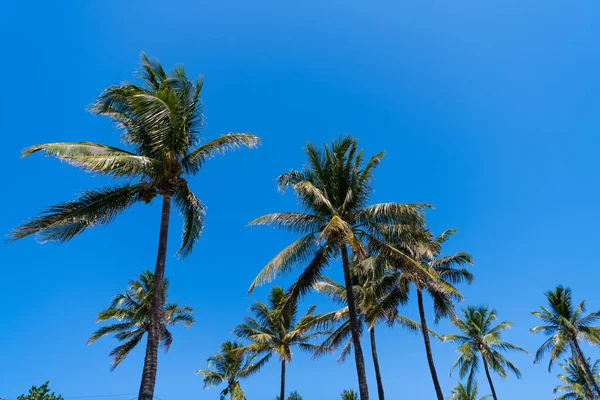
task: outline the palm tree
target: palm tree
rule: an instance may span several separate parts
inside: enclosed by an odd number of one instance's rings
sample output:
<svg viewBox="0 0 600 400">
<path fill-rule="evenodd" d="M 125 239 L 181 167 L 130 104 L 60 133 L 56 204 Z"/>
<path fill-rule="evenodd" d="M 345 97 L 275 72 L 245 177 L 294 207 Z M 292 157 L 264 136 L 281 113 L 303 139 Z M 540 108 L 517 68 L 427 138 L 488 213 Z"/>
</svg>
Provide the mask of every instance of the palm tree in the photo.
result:
<svg viewBox="0 0 600 400">
<path fill-rule="evenodd" d="M 555 394 L 563 392 L 556 400 L 592 400 L 595 398 L 593 386 L 588 382 L 587 376 L 585 371 L 581 366 L 576 358 L 571 358 L 566 360 L 563 364 L 559 364 L 561 368 L 565 371 L 565 374 L 560 374 L 556 377 L 563 383 L 554 389 Z M 600 370 L 599 361 L 597 361 L 592 365 L 590 360 L 588 357 L 587 362 L 591 369 L 592 374 L 596 382 L 600 381 Z"/>
<path fill-rule="evenodd" d="M 128 290 L 114 297 L 109 307 L 99 313 L 96 322 L 102 322 L 114 319 L 119 322 L 97 329 L 88 341 L 88 345 L 100 338 L 114 334 L 117 340 L 123 343 L 111 350 L 110 355 L 113 359 L 111 366 L 111 370 L 115 369 L 139 343 L 148 331 L 150 323 L 150 318 L 154 286 L 154 275 L 149 271 L 144 271 L 138 280 L 131 280 Z M 162 298 L 164 313 L 160 325 L 160 343 L 167 352 L 172 342 L 172 336 L 168 328 L 182 321 L 187 329 L 195 320 L 192 315 L 193 309 L 189 307 L 179 307 L 177 303 L 167 303 L 169 279 L 165 278 L 163 282 L 163 291 Z"/>
<path fill-rule="evenodd" d="M 40 151 L 90 172 L 126 179 L 125 183 L 84 192 L 78 199 L 49 207 L 39 215 L 13 230 L 11 234 L 12 241 L 34 234 L 44 241 L 66 242 L 90 227 L 111 223 L 116 216 L 135 203 L 142 202 L 148 203 L 157 196 L 162 196 L 162 210 L 157 259 L 154 273 L 156 289 L 161 287 L 164 275 L 170 212 L 172 200 L 183 216 L 183 240 L 178 253 L 183 257 L 190 253 L 203 228 L 205 206 L 191 190 L 185 177 L 197 173 L 209 157 L 242 146 L 253 147 L 260 140 L 253 134 L 228 134 L 202 144 L 200 132 L 203 122 L 200 103 L 201 78 L 192 83 L 181 66 L 166 74 L 160 63 L 151 61 L 142 53 L 142 85 L 128 84 L 112 86 L 105 90 L 91 108 L 95 114 L 109 116 L 122 130 L 122 142 L 129 146 L 131 151 L 91 142 L 61 142 L 31 146 L 23 152 L 24 157 Z M 160 337 L 162 290 L 154 290 L 140 398 L 152 399 L 157 369 L 157 354 Z"/>
<path fill-rule="evenodd" d="M 451 392 L 451 396 L 447 400 L 484 400 L 492 396 L 489 395 L 484 396 L 478 398 L 478 384 L 471 382 L 466 385 L 459 383 L 453 387 Z"/>
<path fill-rule="evenodd" d="M 398 273 L 389 271 L 384 263 L 382 258 L 374 256 L 366 259 L 361 263 L 354 263 L 351 269 L 352 275 L 353 291 L 357 305 L 359 325 L 359 335 L 363 335 L 363 327 L 366 323 L 369 332 L 372 356 L 376 377 L 379 400 L 384 400 L 385 397 L 376 344 L 375 325 L 380 322 L 386 322 L 390 325 L 395 322 L 404 327 L 416 332 L 421 328 L 417 322 L 398 314 L 397 309 L 399 305 L 405 305 L 408 301 L 408 289 L 398 278 Z M 333 280 L 325 277 L 314 285 L 315 290 L 328 296 L 336 303 L 343 307 L 333 312 L 319 315 L 317 318 L 321 324 L 326 321 L 330 324 L 338 323 L 339 325 L 323 343 L 315 355 L 321 355 L 330 349 L 342 347 L 338 361 L 344 361 L 352 349 L 352 343 L 346 293 L 345 287 Z"/>
<path fill-rule="evenodd" d="M 364 239 L 392 251 L 387 244 L 381 241 L 376 232 L 382 226 L 388 229 L 393 224 L 421 222 L 420 205 L 405 205 L 394 203 L 377 204 L 368 206 L 373 171 L 383 157 L 383 152 L 375 155 L 363 166 L 363 153 L 353 137 L 343 137 L 321 151 L 311 144 L 306 147 L 308 162 L 304 170 L 293 170 L 278 177 L 279 189 L 291 188 L 298 198 L 304 212 L 285 212 L 266 215 L 252 221 L 249 225 L 270 225 L 299 233 L 303 236 L 284 249 L 265 266 L 252 283 L 249 290 L 272 280 L 280 274 L 287 272 L 305 262 L 309 263 L 287 293 L 288 302 L 293 302 L 312 288 L 313 284 L 321 279 L 323 270 L 336 256 L 341 255 L 345 286 L 347 290 L 348 310 L 361 400 L 368 400 L 368 392 L 363 355 L 360 342 L 359 325 L 351 280 L 349 246 L 354 257 L 361 261 L 365 256 Z"/>
<path fill-rule="evenodd" d="M 402 279 L 415 285 L 422 333 L 429 367 L 438 400 L 444 400 L 443 394 L 436 370 L 432 352 L 424 306 L 423 295 L 425 291 L 432 297 L 433 301 L 436 322 L 442 318 L 454 316 L 454 302 L 462 300 L 464 296 L 452 285 L 463 282 L 471 283 L 473 279 L 473 274 L 462 266 L 472 263 L 472 258 L 468 253 L 460 252 L 447 256 L 441 256 L 442 246 L 457 230 L 447 230 L 435 238 L 430 232 L 423 232 L 423 239 L 413 245 L 405 247 L 404 251 L 416 262 L 422 266 L 422 270 L 408 269 L 402 274 Z M 430 273 L 422 273 L 426 270 Z"/>
<path fill-rule="evenodd" d="M 225 400 L 226 396 L 229 394 L 231 400 L 246 400 L 245 396 L 240 384 L 240 380 L 248 377 L 257 372 L 268 360 L 270 356 L 268 355 L 255 362 L 257 355 L 250 355 L 239 350 L 243 348 L 243 345 L 237 342 L 227 341 L 221 345 L 221 351 L 208 358 L 207 363 L 207 369 L 199 370 L 195 373 L 204 375 L 203 381 L 205 388 L 216 386 L 226 382 L 227 387 L 220 392 L 220 400 Z"/>
<path fill-rule="evenodd" d="M 316 306 L 311 306 L 305 314 L 298 320 L 297 316 L 298 312 L 297 303 L 285 309 L 281 307 L 285 297 L 285 290 L 280 287 L 273 287 L 270 292 L 267 305 L 259 301 L 251 306 L 250 311 L 254 314 L 254 318 L 246 317 L 244 323 L 236 327 L 233 332 L 237 337 L 249 340 L 253 342 L 239 350 L 258 355 L 265 355 L 270 358 L 273 354 L 277 354 L 281 363 L 280 399 L 285 398 L 285 388 L 286 366 L 291 362 L 293 346 L 298 346 L 300 349 L 313 352 L 318 346 L 308 343 L 310 340 L 325 332 L 320 331 L 310 332 L 314 325 L 315 318 L 314 311 Z"/>
<path fill-rule="evenodd" d="M 580 343 L 583 339 L 593 345 L 600 345 L 600 328 L 592 325 L 600 319 L 600 310 L 586 315 L 582 315 L 586 312 L 585 299 L 575 309 L 573 305 L 571 289 L 559 286 L 553 291 L 548 291 L 545 295 L 548 301 L 549 308 L 540 307 L 541 311 L 531 313 L 542 320 L 545 325 L 536 326 L 530 329 L 535 333 L 541 332 L 550 336 L 537 351 L 534 358 L 535 363 L 539 363 L 546 353 L 550 351 L 550 360 L 548 370 L 550 371 L 554 361 L 558 360 L 567 350 L 568 346 L 571 350 L 572 356 L 577 359 L 580 365 L 585 372 L 588 382 L 593 386 L 596 393 L 600 396 L 600 387 L 594 378 L 589 364 L 581 349 Z"/>
<path fill-rule="evenodd" d="M 351 390 L 344 390 L 341 395 L 341 399 L 344 400 L 357 400 L 359 399 L 358 395 L 354 390 L 350 389 Z"/>
<path fill-rule="evenodd" d="M 496 372 L 503 378 L 507 378 L 507 369 L 511 371 L 520 379 L 522 374 L 513 364 L 499 352 L 504 351 L 519 351 L 527 353 L 524 349 L 513 344 L 501 340 L 502 331 L 513 327 L 513 322 L 502 322 L 492 325 L 497 318 L 495 310 L 490 310 L 486 307 L 475 307 L 469 306 L 466 310 L 462 310 L 464 321 L 456 317 L 451 322 L 461 331 L 460 335 L 453 334 L 445 335 L 444 339 L 458 344 L 459 357 L 452 366 L 451 372 L 458 367 L 461 379 L 468 375 L 467 384 L 472 385 L 474 381 L 475 375 L 479 368 L 480 358 L 483 362 L 484 368 L 492 393 L 493 399 L 498 400 L 490 373 L 490 369 Z"/>
<path fill-rule="evenodd" d="M 291 391 L 286 400 L 303 400 L 302 396 L 297 392 L 299 391 L 293 391 L 292 393 Z M 280 396 L 276 396 L 276 400 L 281 400 L 281 398 Z"/>
</svg>

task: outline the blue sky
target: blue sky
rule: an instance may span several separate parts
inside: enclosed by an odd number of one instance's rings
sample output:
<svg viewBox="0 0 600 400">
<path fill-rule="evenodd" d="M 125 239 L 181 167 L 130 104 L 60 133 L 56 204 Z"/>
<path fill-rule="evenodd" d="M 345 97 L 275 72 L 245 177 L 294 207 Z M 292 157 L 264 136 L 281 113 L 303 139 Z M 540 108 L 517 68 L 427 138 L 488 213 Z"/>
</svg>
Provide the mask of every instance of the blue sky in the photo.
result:
<svg viewBox="0 0 600 400">
<path fill-rule="evenodd" d="M 245 293 L 256 272 L 294 236 L 264 228 L 246 228 L 247 222 L 263 213 L 298 209 L 294 197 L 277 193 L 274 180 L 279 173 L 304 165 L 303 147 L 308 141 L 321 143 L 346 133 L 356 135 L 369 155 L 386 148 L 388 154 L 375 175 L 373 201 L 430 202 L 437 208 L 428 214 L 433 230 L 459 228 L 447 251 L 468 250 L 476 258 L 474 285 L 463 288 L 467 304 L 488 304 L 497 309 L 500 318 L 516 322 L 505 338 L 534 352 L 543 339 L 527 331 L 536 322 L 529 313 L 544 301 L 543 292 L 561 283 L 573 288 L 576 299 L 587 298 L 590 309 L 600 308 L 596 282 L 599 275 L 594 255 L 600 190 L 597 164 L 600 54 L 597 49 L 599 4 L 591 1 L 373 1 L 204 1 L 162 2 L 133 0 L 93 2 L 12 2 L 5 4 L 0 44 L 4 95 L 0 99 L 4 145 L 0 147 L 3 176 L 1 232 L 6 232 L 42 208 L 109 181 L 43 157 L 18 158 L 23 147 L 40 142 L 90 140 L 118 146 L 118 134 L 108 120 L 88 114 L 85 109 L 105 87 L 132 79 L 142 50 L 169 66 L 183 62 L 189 74 L 205 74 L 204 97 L 208 139 L 227 132 L 253 131 L 264 139 L 260 149 L 239 151 L 211 161 L 191 183 L 208 207 L 206 230 L 190 258 L 168 258 L 172 300 L 194 307 L 197 322 L 191 329 L 175 329 L 171 352 L 161 355 L 156 395 L 164 400 L 217 398 L 219 389 L 203 390 L 201 378 L 194 374 L 242 319 L 251 303 L 266 296 L 268 286 L 247 297 Z M 136 351 L 112 373 L 107 355 L 115 343 L 108 338 L 86 347 L 96 314 L 143 269 L 153 268 L 159 223 L 158 202 L 150 206 L 135 206 L 110 226 L 93 229 L 65 245 L 40 245 L 29 239 L 0 247 L 3 270 L 1 299 L 4 306 L 0 337 L 0 396 L 9 399 L 46 380 L 65 397 L 130 394 L 113 399 L 134 398 L 141 374 L 143 348 Z M 385 387 L 389 398 L 432 399 L 434 394 L 420 338 L 402 330 L 380 327 L 378 343 Z M 333 356 L 314 361 L 297 351 L 287 378 L 289 390 L 298 389 L 305 399 L 335 399 L 343 389 L 357 387 L 352 361 L 337 365 Z M 507 399 L 550 399 L 558 370 L 548 375 L 545 365 L 533 365 L 531 356 L 511 355 L 523 373 L 523 379 L 496 380 L 498 395 Z M 271 399 L 278 393 L 279 368 L 275 362 L 243 384 L 249 399 Z M 446 393 L 457 379 L 446 374 L 456 354 L 452 344 L 434 344 L 434 354 Z M 180 220 L 174 215 L 170 239 L 171 255 L 180 241 Z M 332 305 L 313 294 L 305 301 L 327 311 Z M 372 395 L 376 394 L 373 370 L 367 365 Z M 436 329 L 443 334 L 453 330 L 444 321 Z M 599 350 L 585 346 L 588 356 L 600 357 Z M 404 314 L 416 317 L 415 303 Z M 288 285 L 294 274 L 277 283 Z M 330 273 L 339 277 L 337 264 Z"/>
</svg>

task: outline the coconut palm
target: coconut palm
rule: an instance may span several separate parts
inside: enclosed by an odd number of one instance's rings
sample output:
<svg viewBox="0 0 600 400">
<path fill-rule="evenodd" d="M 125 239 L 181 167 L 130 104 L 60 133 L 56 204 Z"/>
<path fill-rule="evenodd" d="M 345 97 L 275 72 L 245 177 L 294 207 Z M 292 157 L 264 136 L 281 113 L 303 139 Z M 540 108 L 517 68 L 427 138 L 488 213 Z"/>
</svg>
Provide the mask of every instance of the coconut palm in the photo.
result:
<svg viewBox="0 0 600 400">
<path fill-rule="evenodd" d="M 384 400 L 385 397 L 377 350 L 375 329 L 376 323 L 385 322 L 391 325 L 396 323 L 415 332 L 419 330 L 420 326 L 417 322 L 398 314 L 397 309 L 408 302 L 408 289 L 398 277 L 400 273 L 388 271 L 382 258 L 374 256 L 366 259 L 361 263 L 353 263 L 351 270 L 352 274 L 353 290 L 358 312 L 359 332 L 362 337 L 365 325 L 369 332 L 372 357 L 375 371 L 379 400 Z M 352 343 L 346 293 L 345 287 L 333 280 L 325 277 L 314 285 L 315 290 L 326 295 L 336 303 L 343 307 L 333 312 L 319 315 L 318 320 L 322 323 L 327 320 L 330 324 L 338 324 L 337 328 L 325 340 L 315 355 L 321 355 L 333 348 L 343 347 L 337 361 L 344 361 L 350 353 L 352 347 Z"/>
<path fill-rule="evenodd" d="M 130 148 L 126 150 L 90 142 L 61 142 L 32 146 L 24 151 L 23 156 L 42 152 L 90 172 L 124 179 L 124 183 L 85 192 L 75 200 L 54 205 L 12 231 L 11 236 L 13 241 L 33 234 L 43 241 L 66 242 L 90 227 L 110 223 L 119 214 L 135 203 L 148 202 L 158 196 L 162 197 L 162 210 L 155 275 L 155 288 L 161 288 L 164 274 L 171 203 L 175 204 L 183 218 L 183 240 L 178 253 L 183 257 L 190 253 L 203 228 L 205 206 L 191 190 L 185 178 L 198 172 L 209 157 L 242 146 L 252 147 L 260 140 L 253 134 L 228 134 L 202 144 L 200 132 L 203 121 L 200 103 L 201 79 L 190 80 L 181 66 L 167 74 L 159 63 L 151 61 L 142 53 L 142 85 L 128 83 L 106 89 L 90 109 L 93 113 L 106 116 L 113 120 L 122 131 L 121 141 Z M 140 398 L 152 399 L 156 376 L 161 314 L 162 291 L 155 289 L 142 380 Z"/>
<path fill-rule="evenodd" d="M 469 384 L 468 382 L 467 384 L 459 383 L 452 388 L 451 395 L 447 400 L 484 400 L 492 396 L 488 395 L 482 397 L 478 397 L 478 385 L 472 382 Z"/>
<path fill-rule="evenodd" d="M 114 335 L 117 340 L 122 343 L 110 352 L 110 357 L 112 357 L 111 370 L 115 369 L 139 343 L 148 331 L 150 324 L 150 318 L 154 286 L 154 275 L 149 271 L 144 271 L 138 280 L 131 280 L 129 287 L 124 293 L 117 294 L 112 300 L 110 306 L 99 313 L 96 322 L 103 322 L 113 319 L 119 322 L 101 327 L 88 339 L 88 345 L 105 336 Z M 160 342 L 165 351 L 169 349 L 173 339 L 168 327 L 182 322 L 187 329 L 195 320 L 192 315 L 193 309 L 189 307 L 179 307 L 177 303 L 167 303 L 168 293 L 168 278 L 164 278 L 163 283 L 162 305 L 164 310 L 163 317 L 160 323 Z"/>
<path fill-rule="evenodd" d="M 464 320 L 454 317 L 452 322 L 459 330 L 461 334 L 453 334 L 445 335 L 444 339 L 458 344 L 459 357 L 454 363 L 451 369 L 451 373 L 455 368 L 459 368 L 459 376 L 463 378 L 468 376 L 467 384 L 472 385 L 482 359 L 484 368 L 494 400 L 498 400 L 490 373 L 490 369 L 496 372 L 503 378 L 507 377 L 507 369 L 513 372 L 520 380 L 521 372 L 508 360 L 500 353 L 506 351 L 519 351 L 527 353 L 524 349 L 513 344 L 501 340 L 502 332 L 512 327 L 512 322 L 503 322 L 493 325 L 497 317 L 495 310 L 491 310 L 487 307 L 475 307 L 469 306 L 466 310 L 462 310 Z"/>
<path fill-rule="evenodd" d="M 357 400 L 359 399 L 358 395 L 354 390 L 350 389 L 351 390 L 344 390 L 341 395 L 341 399 L 344 400 Z"/>
<path fill-rule="evenodd" d="M 293 391 L 292 393 L 291 391 L 286 400 L 303 400 L 302 396 L 297 392 L 299 391 Z M 281 398 L 280 396 L 276 396 L 276 400 L 280 400 Z"/>
<path fill-rule="evenodd" d="M 561 368 L 565 371 L 565 374 L 560 374 L 556 377 L 563 383 L 554 389 L 554 394 L 561 393 L 556 400 L 592 400 L 596 398 L 594 394 L 594 388 L 588 381 L 585 370 L 581 366 L 576 358 L 569 358 L 563 363 L 559 364 Z M 589 358 L 586 360 L 590 368 L 593 376 L 596 382 L 600 381 L 600 371 L 599 360 L 592 364 Z"/>
<path fill-rule="evenodd" d="M 293 170 L 280 176 L 278 182 L 280 189 L 291 188 L 298 198 L 304 212 L 284 212 L 265 215 L 251 222 L 250 225 L 270 225 L 299 233 L 303 236 L 284 249 L 266 265 L 251 284 L 250 291 L 259 285 L 269 282 L 282 273 L 286 273 L 307 261 L 305 269 L 288 291 L 288 302 L 292 303 L 311 289 L 315 282 L 321 280 L 323 270 L 336 256 L 341 255 L 345 286 L 347 290 L 348 310 L 361 400 L 368 400 L 368 390 L 365 373 L 364 359 L 360 342 L 359 325 L 351 280 L 349 246 L 354 257 L 361 260 L 366 256 L 364 241 L 368 240 L 390 251 L 389 246 L 381 241 L 375 232 L 383 226 L 388 229 L 395 224 L 421 222 L 421 206 L 390 203 L 368 205 L 373 171 L 383 157 L 383 152 L 376 155 L 363 165 L 363 154 L 354 138 L 345 137 L 335 141 L 329 146 L 325 145 L 322 152 L 310 143 L 306 148 L 308 162 L 304 170 Z"/>
<path fill-rule="evenodd" d="M 594 377 L 590 366 L 586 359 L 580 346 L 580 341 L 586 341 L 594 346 L 600 344 L 600 328 L 594 325 L 600 318 L 600 311 L 593 312 L 585 316 L 587 302 L 583 301 L 575 308 L 573 304 L 571 289 L 559 286 L 553 291 L 548 291 L 545 295 L 548 301 L 548 307 L 540 307 L 541 311 L 531 313 L 542 320 L 544 325 L 532 327 L 530 331 L 536 333 L 541 332 L 550 336 L 537 351 L 534 358 L 535 363 L 539 363 L 546 353 L 550 352 L 550 360 L 548 370 L 550 371 L 554 362 L 570 349 L 573 357 L 578 360 L 587 377 L 588 381 L 594 388 L 595 393 L 600 397 L 600 388 Z"/>
<path fill-rule="evenodd" d="M 203 375 L 204 388 L 207 388 L 220 385 L 224 382 L 227 386 L 220 392 L 220 399 L 224 400 L 228 394 L 231 400 L 246 400 L 245 395 L 240 384 L 240 380 L 247 378 L 260 370 L 260 369 L 268 360 L 270 356 L 268 355 L 257 361 L 255 361 L 258 356 L 239 351 L 244 346 L 239 342 L 225 341 L 221 347 L 221 351 L 208 358 L 207 363 L 207 369 L 199 370 L 195 373 Z"/>
<path fill-rule="evenodd" d="M 436 322 L 442 318 L 454 316 L 454 302 L 462 300 L 463 296 L 453 285 L 463 282 L 471 283 L 473 279 L 473 274 L 462 266 L 472 263 L 472 258 L 468 253 L 460 252 L 447 256 L 441 256 L 443 245 L 457 230 L 447 230 L 436 237 L 429 232 L 423 232 L 422 238 L 413 245 L 403 247 L 404 252 L 422 266 L 422 270 L 412 269 L 405 270 L 401 279 L 415 286 L 422 333 L 430 372 L 438 400 L 445 400 L 439 381 L 433 357 L 424 306 L 424 292 L 430 295 L 433 301 L 435 317 Z"/>
<path fill-rule="evenodd" d="M 314 310 L 316 306 L 311 306 L 299 320 L 297 304 L 285 308 L 281 307 L 285 297 L 285 290 L 280 287 L 273 287 L 270 292 L 267 305 L 258 301 L 249 308 L 255 317 L 246 317 L 244 323 L 236 327 L 233 332 L 238 337 L 253 342 L 240 350 L 269 357 L 274 354 L 278 355 L 281 366 L 280 398 L 285 398 L 285 389 L 286 367 L 292 360 L 292 347 L 296 346 L 305 351 L 314 352 L 317 346 L 309 343 L 310 340 L 324 333 L 323 331 L 312 331 L 315 320 Z"/>
</svg>

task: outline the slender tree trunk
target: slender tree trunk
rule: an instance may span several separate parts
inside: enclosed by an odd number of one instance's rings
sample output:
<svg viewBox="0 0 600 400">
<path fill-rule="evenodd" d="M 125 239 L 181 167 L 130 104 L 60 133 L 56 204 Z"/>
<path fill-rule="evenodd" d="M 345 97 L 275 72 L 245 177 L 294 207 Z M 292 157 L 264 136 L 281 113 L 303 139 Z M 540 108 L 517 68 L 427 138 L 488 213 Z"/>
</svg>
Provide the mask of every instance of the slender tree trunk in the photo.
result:
<svg viewBox="0 0 600 400">
<path fill-rule="evenodd" d="M 494 400 L 498 400 L 497 397 L 493 384 L 489 370 L 488 364 L 487 361 L 483 355 L 482 354 L 483 364 L 484 362 L 484 367 L 487 379 L 488 379 L 489 384 L 492 394 Z"/>
<path fill-rule="evenodd" d="M 417 295 L 419 312 L 421 325 L 421 329 L 425 345 L 426 353 L 427 358 L 431 375 L 435 389 L 437 398 L 439 400 L 444 400 L 443 393 L 439 381 L 433 358 L 430 341 L 429 335 L 429 331 L 427 325 L 423 302 L 423 296 L 422 289 L 417 288 Z"/>
<path fill-rule="evenodd" d="M 373 360 L 374 367 L 376 376 L 378 395 L 379 400 L 384 400 L 384 392 L 382 380 L 378 358 L 376 346 L 375 331 L 374 326 L 369 329 L 370 333 L 371 348 Z"/>
<path fill-rule="evenodd" d="M 572 342 L 577 354 L 577 357 L 582 368 L 583 368 L 589 382 L 593 387 L 598 395 L 600 397 L 600 389 L 593 375 L 580 347 L 578 341 L 576 337 L 573 337 Z"/>
<path fill-rule="evenodd" d="M 158 350 L 160 339 L 160 324 L 164 311 L 162 305 L 163 301 L 162 294 L 167 246 L 171 199 L 171 194 L 166 192 L 163 196 L 162 212 L 159 239 L 158 252 L 154 275 L 154 284 L 152 302 L 152 309 L 150 315 L 150 326 L 148 330 L 148 337 L 141 385 L 138 400 L 149 400 L 153 399 L 157 371 L 158 355 Z"/>
<path fill-rule="evenodd" d="M 285 383 L 286 367 L 286 363 L 285 359 L 282 359 L 281 364 L 281 381 L 280 396 L 280 400 L 285 400 Z"/>
<path fill-rule="evenodd" d="M 351 331 L 359 386 L 360 398 L 362 400 L 368 400 L 369 398 L 368 388 L 366 378 L 364 358 L 360 341 L 358 321 L 357 314 L 352 287 L 352 281 L 347 248 L 345 243 L 341 248 L 344 277 L 347 299 Z"/>
</svg>

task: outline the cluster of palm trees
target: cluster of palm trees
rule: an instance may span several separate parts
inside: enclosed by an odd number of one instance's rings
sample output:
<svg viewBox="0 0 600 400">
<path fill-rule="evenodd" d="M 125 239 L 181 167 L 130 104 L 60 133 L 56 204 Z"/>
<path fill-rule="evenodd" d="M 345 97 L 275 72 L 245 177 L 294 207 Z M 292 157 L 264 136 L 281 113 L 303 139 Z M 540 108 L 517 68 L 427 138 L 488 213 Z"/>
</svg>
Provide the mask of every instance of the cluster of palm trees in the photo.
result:
<svg viewBox="0 0 600 400">
<path fill-rule="evenodd" d="M 369 400 L 362 335 L 368 332 L 379 400 L 386 398 L 377 352 L 376 331 L 377 324 L 397 325 L 421 334 L 437 400 L 445 400 L 431 346 L 431 337 L 457 344 L 459 356 L 450 371 L 457 369 L 462 382 L 453 388 L 449 399 L 477 399 L 477 374 L 482 364 L 493 399 L 498 400 L 491 373 L 504 378 L 511 372 L 519 378 L 521 374 L 503 353 L 526 350 L 502 340 L 503 331 L 512 327 L 512 322 L 496 322 L 497 313 L 488 307 L 469 307 L 456 314 L 456 303 L 464 298 L 456 285 L 474 281 L 468 267 L 474 262 L 467 252 L 444 255 L 443 246 L 456 231 L 451 229 L 435 236 L 425 221 L 430 204 L 370 203 L 374 172 L 384 156 L 383 151 L 367 159 L 354 137 L 346 136 L 320 148 L 310 143 L 306 147 L 306 167 L 279 175 L 277 182 L 281 191 L 291 190 L 298 199 L 300 211 L 271 213 L 251 221 L 250 225 L 266 225 L 298 233 L 299 238 L 276 254 L 256 276 L 248 291 L 299 269 L 298 277 L 288 288 L 272 287 L 267 303 L 257 302 L 250 309 L 252 314 L 233 330 L 236 340 L 224 342 L 219 352 L 208 359 L 208 368 L 200 370 L 205 386 L 223 386 L 221 398 L 246 399 L 240 381 L 258 372 L 275 355 L 281 367 L 279 400 L 286 398 L 286 369 L 291 361 L 294 346 L 316 357 L 339 351 L 339 361 L 353 355 L 357 373 L 358 395 L 350 389 L 341 398 Z M 162 209 L 155 272 L 146 271 L 98 315 L 98 321 L 117 320 L 97 330 L 88 342 L 113 334 L 122 343 L 110 353 L 114 369 L 147 334 L 146 352 L 138 399 L 153 399 L 160 344 L 167 350 L 173 341 L 168 328 L 180 322 L 189 327 L 194 321 L 191 308 L 169 302 L 165 265 L 171 205 L 179 210 L 183 219 L 183 239 L 178 254 L 188 256 L 202 231 L 205 206 L 192 191 L 186 178 L 197 173 L 210 157 L 241 147 L 255 147 L 261 139 L 250 133 L 230 133 L 205 143 L 200 133 L 203 123 L 200 102 L 202 79 L 191 80 L 180 66 L 167 73 L 161 65 L 142 54 L 141 84 L 124 84 L 107 88 L 90 109 L 96 114 L 110 117 L 122 131 L 121 139 L 129 150 L 88 142 L 62 142 L 31 146 L 23 155 L 43 152 L 82 169 L 116 178 L 113 186 L 87 191 L 76 199 L 46 208 L 41 214 L 16 228 L 11 234 L 14 241 L 34 234 L 44 241 L 66 242 L 92 226 L 107 224 L 133 204 L 161 199 Z M 546 294 L 549 305 L 534 313 L 545 324 L 531 329 L 551 336 L 537 352 L 533 361 L 538 362 L 549 352 L 551 365 L 560 360 L 565 373 L 558 376 L 562 384 L 555 389 L 562 399 L 600 399 L 598 365 L 584 356 L 580 343 L 600 344 L 600 330 L 596 325 L 600 312 L 585 315 L 585 302 L 573 307 L 570 290 L 560 287 Z M 311 291 L 323 293 L 340 307 L 332 312 L 317 313 L 314 305 L 299 317 L 300 300 Z M 440 336 L 429 328 L 423 296 L 432 298 L 434 321 L 449 318 L 459 333 Z M 400 313 L 414 295 L 420 320 L 414 322 Z M 340 261 L 343 283 L 332 280 L 324 272 Z M 286 399 L 297 400 L 302 397 L 294 391 Z"/>
</svg>

